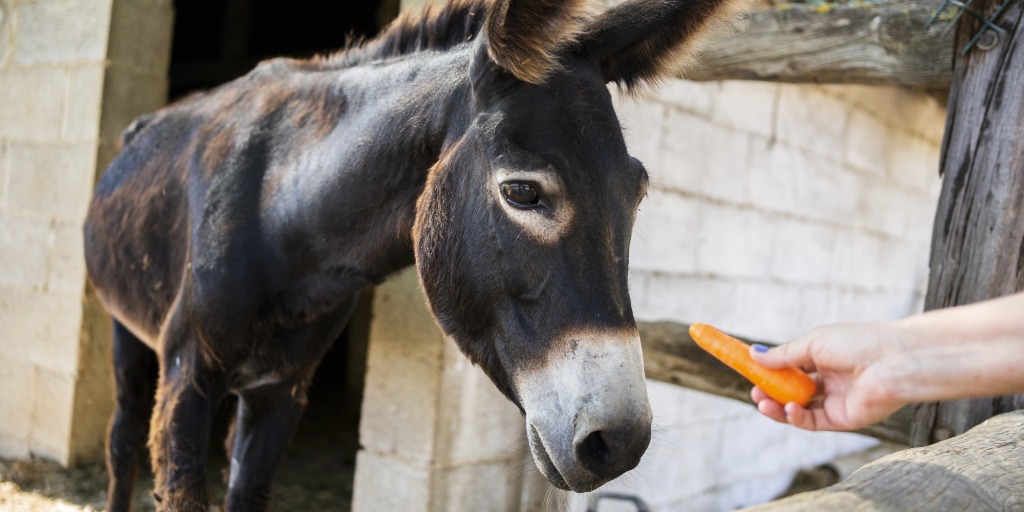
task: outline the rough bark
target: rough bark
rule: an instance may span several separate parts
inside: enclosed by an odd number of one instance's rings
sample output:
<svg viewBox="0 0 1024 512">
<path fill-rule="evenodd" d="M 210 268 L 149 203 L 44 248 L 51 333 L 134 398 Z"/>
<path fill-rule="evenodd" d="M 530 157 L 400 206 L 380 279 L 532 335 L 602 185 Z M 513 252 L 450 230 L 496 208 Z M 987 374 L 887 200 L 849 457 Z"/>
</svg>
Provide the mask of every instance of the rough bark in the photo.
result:
<svg viewBox="0 0 1024 512">
<path fill-rule="evenodd" d="M 941 163 L 943 185 L 934 224 L 928 289 L 925 304 L 927 310 L 967 304 L 1024 290 L 1024 95 L 1021 91 L 1024 76 L 1024 2 L 1016 1 L 997 22 L 1009 32 L 1000 38 L 991 50 L 976 49 L 956 58 Z M 912 445 L 919 446 L 960 434 L 992 415 L 1024 407 L 1024 395 L 964 400 L 920 405 L 912 434 Z M 955 47 L 962 49 L 978 30 L 979 22 L 965 15 L 957 27 Z M 974 8 L 992 14 L 999 1 L 983 0 L 974 4 Z"/>
</svg>

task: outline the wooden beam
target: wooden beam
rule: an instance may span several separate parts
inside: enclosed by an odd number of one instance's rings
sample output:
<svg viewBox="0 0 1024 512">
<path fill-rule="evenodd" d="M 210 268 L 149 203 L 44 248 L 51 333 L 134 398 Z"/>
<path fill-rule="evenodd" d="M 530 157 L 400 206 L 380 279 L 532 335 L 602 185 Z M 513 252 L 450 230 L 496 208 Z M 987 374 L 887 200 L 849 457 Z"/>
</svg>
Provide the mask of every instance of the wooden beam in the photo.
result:
<svg viewBox="0 0 1024 512">
<path fill-rule="evenodd" d="M 948 15 L 928 29 L 923 28 L 940 2 L 934 0 L 922 1 L 899 0 L 879 3 L 858 2 L 838 5 L 789 4 L 752 13 L 747 29 L 735 37 L 722 36 L 712 42 L 693 68 L 685 72 L 683 78 L 700 81 L 734 79 L 811 83 L 845 83 L 913 86 L 942 89 L 950 85 L 952 65 L 952 33 L 947 31 Z"/>
<path fill-rule="evenodd" d="M 1024 78 L 1024 6 L 1023 2 L 1015 2 L 1009 6 L 997 22 L 1008 30 L 1005 35 L 991 38 L 991 44 L 957 56 L 940 168 L 943 182 L 933 229 L 929 280 L 925 303 L 926 310 L 962 305 L 1024 291 L 1024 122 L 1024 97 L 1019 90 Z M 1024 407 L 1023 393 L 1001 397 L 951 401 L 920 406 L 911 441 L 916 446 L 938 441 L 963 432 L 992 415 Z M 958 24 L 955 47 L 964 48 L 981 27 L 972 16 L 963 16 Z M 978 0 L 971 7 L 991 14 L 1003 1 Z"/>
<path fill-rule="evenodd" d="M 1004 414 L 991 419 L 962 435 L 928 447 L 903 450 L 863 466 L 841 482 L 830 487 L 745 509 L 744 512 L 816 512 L 822 510 L 860 511 L 969 510 L 977 512 L 1019 510 L 1024 500 L 1024 452 L 1024 411 Z"/>
<path fill-rule="evenodd" d="M 670 322 L 646 323 L 642 322 L 638 324 L 643 347 L 646 374 L 648 378 L 752 404 L 749 395 L 751 384 L 742 377 L 709 355 L 694 342 L 688 333 L 688 325 Z M 908 406 L 880 423 L 861 429 L 858 433 L 905 446 L 909 444 L 910 423 L 913 419 L 912 408 Z"/>
</svg>

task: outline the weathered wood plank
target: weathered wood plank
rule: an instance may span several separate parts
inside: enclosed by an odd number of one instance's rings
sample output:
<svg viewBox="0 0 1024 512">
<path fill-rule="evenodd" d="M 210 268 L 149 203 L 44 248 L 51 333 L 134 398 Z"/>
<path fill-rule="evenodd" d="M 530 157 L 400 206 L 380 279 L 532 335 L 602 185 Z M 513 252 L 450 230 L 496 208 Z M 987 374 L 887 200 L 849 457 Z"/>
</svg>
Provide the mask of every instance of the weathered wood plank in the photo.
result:
<svg viewBox="0 0 1024 512">
<path fill-rule="evenodd" d="M 785 7 L 752 12 L 747 29 L 734 37 L 719 37 L 700 55 L 698 64 L 684 73 L 685 78 L 698 81 L 733 79 L 794 82 L 878 84 L 945 88 L 950 84 L 952 67 L 952 32 L 944 32 L 949 22 L 941 20 L 926 31 L 924 27 L 939 1 L 901 1 L 874 3 L 860 2 L 829 7 L 807 4 L 790 4 Z"/>
<path fill-rule="evenodd" d="M 645 323 L 638 324 L 643 347 L 646 374 L 648 378 L 677 385 L 753 404 L 748 395 L 752 385 L 742 377 L 709 355 L 690 338 L 687 325 L 671 322 Z M 901 445 L 908 445 L 910 426 L 913 416 L 911 407 L 906 407 L 879 423 L 856 432 Z"/>
<path fill-rule="evenodd" d="M 997 22 L 1009 31 L 990 51 L 976 49 L 957 58 L 940 168 L 944 178 L 933 229 L 929 281 L 925 304 L 926 310 L 967 304 L 1024 290 L 1024 98 L 1019 85 L 1024 82 L 1024 1 L 1010 6 Z M 918 446 L 941 440 L 963 432 L 992 415 L 1024 407 L 1024 394 L 1013 396 L 953 401 L 921 405 L 913 431 L 913 445 Z M 978 30 L 978 23 L 971 16 L 964 16 L 957 26 L 956 47 L 963 47 Z M 999 1 L 979 0 L 971 7 L 991 13 Z"/>
<path fill-rule="evenodd" d="M 1024 419 L 1024 411 L 994 417 L 965 434 L 928 447 L 903 450 L 868 464 L 851 474 L 846 480 L 827 488 L 794 496 L 743 510 L 747 512 L 786 512 L 833 510 L 858 512 L 877 511 L 901 512 L 915 510 L 1024 511 Z"/>
</svg>

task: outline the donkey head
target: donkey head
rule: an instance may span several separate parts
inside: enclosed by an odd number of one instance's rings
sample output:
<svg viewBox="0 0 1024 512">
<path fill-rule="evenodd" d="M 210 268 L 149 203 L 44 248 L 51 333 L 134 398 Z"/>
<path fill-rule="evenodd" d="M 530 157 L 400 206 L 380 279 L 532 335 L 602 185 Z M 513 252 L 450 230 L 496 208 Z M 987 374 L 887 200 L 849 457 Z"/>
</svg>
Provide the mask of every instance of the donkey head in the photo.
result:
<svg viewBox="0 0 1024 512">
<path fill-rule="evenodd" d="M 629 88 L 659 75 L 661 69 L 691 47 L 693 38 L 724 10 L 726 0 L 668 1 L 636 0 L 588 20 L 578 1 L 538 0 L 499 0 L 489 11 L 473 48 L 469 71 L 472 104 L 465 128 L 452 140 L 430 172 L 425 192 L 419 199 L 414 233 L 417 264 L 429 304 L 440 325 L 525 414 L 529 444 L 538 467 L 555 486 L 579 492 L 589 491 L 637 465 L 650 440 L 652 415 L 647 396 L 640 343 L 630 304 L 627 281 L 629 242 L 637 208 L 645 194 L 648 178 L 642 163 L 629 156 L 607 86 L 612 81 Z"/>
</svg>

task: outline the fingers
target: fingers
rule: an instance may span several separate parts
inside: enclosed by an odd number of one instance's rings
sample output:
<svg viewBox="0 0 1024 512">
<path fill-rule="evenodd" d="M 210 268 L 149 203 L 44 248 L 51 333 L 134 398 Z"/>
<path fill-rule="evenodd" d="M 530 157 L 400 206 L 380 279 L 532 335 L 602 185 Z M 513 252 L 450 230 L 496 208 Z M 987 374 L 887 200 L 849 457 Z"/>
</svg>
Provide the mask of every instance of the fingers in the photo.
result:
<svg viewBox="0 0 1024 512">
<path fill-rule="evenodd" d="M 794 402 L 783 405 L 772 399 L 759 388 L 755 386 L 751 391 L 751 398 L 756 403 L 758 411 L 765 416 L 779 423 L 785 423 L 801 429 L 813 431 L 824 430 L 829 430 L 828 423 L 824 410 L 820 408 L 807 409 Z"/>
<path fill-rule="evenodd" d="M 813 371 L 815 365 L 807 342 L 799 340 L 769 348 L 760 344 L 754 344 L 750 346 L 750 354 L 753 359 L 764 366 L 772 368 L 798 367 L 808 371 Z"/>
</svg>

